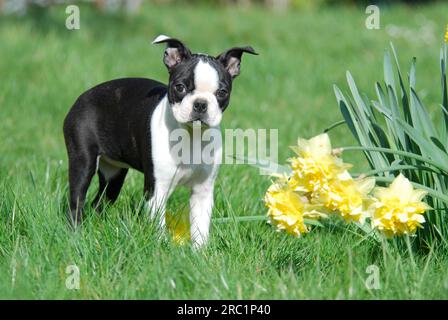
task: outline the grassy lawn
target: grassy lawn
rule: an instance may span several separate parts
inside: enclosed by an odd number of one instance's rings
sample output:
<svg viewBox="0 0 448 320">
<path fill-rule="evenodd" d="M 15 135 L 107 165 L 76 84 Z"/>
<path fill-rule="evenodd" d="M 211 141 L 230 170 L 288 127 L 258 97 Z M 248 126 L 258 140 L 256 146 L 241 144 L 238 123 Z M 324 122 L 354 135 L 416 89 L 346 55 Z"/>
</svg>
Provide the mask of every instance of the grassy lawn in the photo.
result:
<svg viewBox="0 0 448 320">
<path fill-rule="evenodd" d="M 141 76 L 167 81 L 167 72 L 162 63 L 162 47 L 150 46 L 150 40 L 162 33 L 183 39 L 193 51 L 217 54 L 234 45 L 252 45 L 261 55 L 244 57 L 241 76 L 234 83 L 231 105 L 224 115 L 223 128 L 279 128 L 279 161 L 284 162 L 292 153 L 287 147 L 296 143 L 297 136 L 312 137 L 341 118 L 331 85 L 336 83 L 345 89 L 345 70 L 350 69 L 362 91 L 372 94 L 374 81 L 382 79 L 383 52 L 392 40 L 399 53 L 403 68 L 408 66 L 413 55 L 418 58 L 417 85 L 426 104 L 433 109 L 440 103 L 438 59 L 448 4 L 439 4 L 420 8 L 394 7 L 381 9 L 381 30 L 366 30 L 364 8 L 333 8 L 320 11 L 276 13 L 254 8 L 244 10 L 199 8 L 147 7 L 136 16 L 113 15 L 101 16 L 87 8 L 81 7 L 81 30 L 69 32 L 65 27 L 65 7 L 57 7 L 43 13 L 20 18 L 0 17 L 0 145 L 0 298 L 58 298 L 231 299 L 333 299 L 448 298 L 448 256 L 446 243 L 430 243 L 425 250 L 409 250 L 393 241 L 380 244 L 364 239 L 357 230 L 334 218 L 301 239 L 275 232 L 273 227 L 263 222 L 213 223 L 209 247 L 199 252 L 156 239 L 153 227 L 146 216 L 138 213 L 142 200 L 143 176 L 131 171 L 118 202 L 101 215 L 87 209 L 85 227 L 75 234 L 66 227 L 67 161 L 62 132 L 62 120 L 77 96 L 91 86 L 110 79 L 131 76 Z M 224 165 L 217 180 L 214 217 L 261 215 L 266 212 L 262 199 L 270 180 L 246 165 Z M 66 267 L 73 264 L 79 266 L 81 283 L 80 290 L 68 290 L 65 285 Z M 368 290 L 365 285 L 368 265 L 377 265 L 380 273 L 380 290 Z M 335 146 L 355 144 L 347 128 L 341 127 L 330 133 Z M 170 201 L 169 210 L 175 212 L 186 205 L 188 198 L 187 190 L 178 190 Z M 348 154 L 343 157 L 359 170 L 367 167 L 362 155 Z M 96 191 L 96 177 L 88 193 L 91 201 Z M 426 32 L 432 33 L 423 41 Z"/>
</svg>

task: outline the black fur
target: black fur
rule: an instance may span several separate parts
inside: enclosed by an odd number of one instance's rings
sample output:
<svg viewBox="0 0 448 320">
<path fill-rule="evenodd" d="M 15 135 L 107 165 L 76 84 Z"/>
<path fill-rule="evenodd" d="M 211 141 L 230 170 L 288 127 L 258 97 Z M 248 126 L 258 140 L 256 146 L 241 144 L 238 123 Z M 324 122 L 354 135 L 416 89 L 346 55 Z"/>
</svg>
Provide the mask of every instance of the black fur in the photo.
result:
<svg viewBox="0 0 448 320">
<path fill-rule="evenodd" d="M 228 94 L 222 98 L 217 95 L 217 100 L 220 106 L 221 110 L 225 110 L 229 103 L 230 95 L 232 88 L 232 79 L 230 75 L 219 61 L 213 57 L 199 54 L 192 54 L 190 58 L 173 67 L 173 69 L 170 73 L 170 76 L 168 90 L 168 99 L 171 104 L 180 102 L 186 94 L 195 90 L 194 82 L 193 71 L 200 60 L 207 63 L 215 69 L 218 73 L 219 79 L 220 79 L 219 90 L 225 90 Z M 179 94 L 176 90 L 176 85 L 183 84 L 187 89 L 184 95 Z"/>
<path fill-rule="evenodd" d="M 144 189 L 146 195 L 151 194 L 153 190 L 154 178 L 151 151 L 151 139 L 150 122 L 152 114 L 155 108 L 166 93 L 166 85 L 153 80 L 140 78 L 124 78 L 103 83 L 83 93 L 77 100 L 69 112 L 64 122 L 64 134 L 69 160 L 70 210 L 69 218 L 76 224 L 81 223 L 81 214 L 87 190 L 96 171 L 98 155 L 105 155 L 110 158 L 127 164 L 133 168 L 143 172 L 145 176 Z M 100 198 L 103 194 L 110 201 L 115 201 L 119 193 L 128 170 L 123 168 L 119 174 L 106 184 L 104 177 L 99 173 L 100 188 L 94 203 L 96 207 Z"/>
<path fill-rule="evenodd" d="M 233 48 L 215 58 L 210 56 L 199 54 L 191 54 L 190 50 L 181 42 L 175 39 L 165 39 L 155 43 L 167 43 L 164 59 L 170 75 L 169 86 L 153 80 L 141 78 L 124 78 L 103 83 L 83 93 L 77 100 L 66 117 L 63 127 L 69 162 L 69 194 L 70 199 L 68 217 L 71 222 L 76 225 L 81 223 L 87 190 L 96 171 L 99 155 L 125 164 L 144 173 L 144 190 L 146 198 L 152 195 L 154 186 L 154 169 L 152 157 L 151 132 L 151 117 L 157 105 L 167 94 L 170 104 L 181 101 L 187 92 L 194 91 L 194 69 L 200 59 L 210 64 L 219 73 L 220 85 L 215 94 L 222 110 L 228 106 L 234 75 L 229 74 L 229 64 L 239 72 L 239 62 L 243 52 L 256 54 L 251 47 Z M 96 208 L 101 208 L 100 200 L 103 196 L 112 203 L 117 199 L 129 169 L 123 168 L 107 181 L 105 176 L 99 171 L 99 191 L 93 203 Z M 176 84 L 182 84 L 187 88 L 184 94 L 176 92 Z"/>
</svg>

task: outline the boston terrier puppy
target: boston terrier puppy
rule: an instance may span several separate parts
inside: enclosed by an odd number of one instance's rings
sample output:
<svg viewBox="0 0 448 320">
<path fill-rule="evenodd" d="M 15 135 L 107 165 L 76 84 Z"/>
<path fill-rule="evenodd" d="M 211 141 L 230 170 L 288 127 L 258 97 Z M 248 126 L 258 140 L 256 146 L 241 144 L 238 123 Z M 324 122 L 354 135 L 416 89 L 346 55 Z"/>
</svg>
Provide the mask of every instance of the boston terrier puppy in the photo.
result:
<svg viewBox="0 0 448 320">
<path fill-rule="evenodd" d="M 257 54 L 252 47 L 234 47 L 215 57 L 203 54 L 193 54 L 184 43 L 176 39 L 160 35 L 152 43 L 166 43 L 163 61 L 169 71 L 169 83 L 166 85 L 154 80 L 141 78 L 126 78 L 109 81 L 94 87 L 85 92 L 78 98 L 65 119 L 63 129 L 68 156 L 69 178 L 69 221 L 75 226 L 80 224 L 87 191 L 93 177 L 97 172 L 99 179 L 99 191 L 92 205 L 99 210 L 103 198 L 111 203 L 117 199 L 129 168 L 135 169 L 144 173 L 144 194 L 148 201 L 148 209 L 152 218 L 156 218 L 163 230 L 165 223 L 165 205 L 177 184 L 191 187 L 190 208 L 191 237 L 194 246 L 199 247 L 207 241 L 213 203 L 213 195 L 214 183 L 221 160 L 221 147 L 220 142 L 215 148 L 212 161 L 201 163 L 179 161 L 178 151 L 173 151 L 172 133 L 176 130 L 183 130 L 190 134 L 195 126 L 219 129 L 223 111 L 228 107 L 233 79 L 240 74 L 240 64 L 243 53 Z M 199 150 L 191 148 L 197 141 L 186 140 L 180 143 L 194 152 L 201 152 L 210 142 L 193 135 L 192 140 L 199 139 Z"/>
</svg>

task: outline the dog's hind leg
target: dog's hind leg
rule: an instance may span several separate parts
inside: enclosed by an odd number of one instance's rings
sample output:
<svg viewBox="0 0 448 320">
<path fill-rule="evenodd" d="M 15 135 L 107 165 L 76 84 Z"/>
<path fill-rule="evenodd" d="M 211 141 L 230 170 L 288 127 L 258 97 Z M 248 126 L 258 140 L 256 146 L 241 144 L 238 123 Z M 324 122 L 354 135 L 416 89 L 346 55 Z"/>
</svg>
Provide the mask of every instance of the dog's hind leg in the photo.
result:
<svg viewBox="0 0 448 320">
<path fill-rule="evenodd" d="M 95 173 L 97 168 L 98 146 L 90 131 L 88 126 L 78 125 L 77 117 L 79 117 L 79 110 L 76 112 L 70 112 L 65 120 L 63 129 L 68 155 L 69 183 L 69 209 L 67 215 L 69 222 L 73 226 L 81 225 L 82 220 L 82 214 L 88 188 Z"/>
<path fill-rule="evenodd" d="M 73 226 L 79 225 L 82 221 L 82 213 L 88 188 L 95 173 L 96 169 L 96 155 L 91 152 L 69 152 L 69 178 L 70 200 L 70 208 L 68 217 Z"/>
<path fill-rule="evenodd" d="M 99 187 L 97 195 L 95 199 L 92 204 L 97 211 L 101 213 L 102 207 L 102 199 L 106 200 L 111 203 L 114 203 L 118 197 L 126 177 L 128 170 L 127 168 L 122 168 L 114 167 L 100 160 L 99 165 L 98 173 L 99 181 Z"/>
</svg>

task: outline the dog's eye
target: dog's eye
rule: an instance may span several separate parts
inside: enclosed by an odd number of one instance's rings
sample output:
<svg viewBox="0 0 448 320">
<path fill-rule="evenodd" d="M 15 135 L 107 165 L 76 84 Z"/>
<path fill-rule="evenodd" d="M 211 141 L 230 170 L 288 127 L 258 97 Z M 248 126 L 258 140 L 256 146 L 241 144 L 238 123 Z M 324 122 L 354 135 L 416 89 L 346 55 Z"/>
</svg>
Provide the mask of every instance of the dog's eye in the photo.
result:
<svg viewBox="0 0 448 320">
<path fill-rule="evenodd" d="M 186 92 L 186 88 L 185 85 L 181 84 L 177 84 L 175 85 L 175 89 L 178 93 L 182 94 Z"/>
<path fill-rule="evenodd" d="M 227 97 L 228 93 L 228 91 L 224 89 L 219 89 L 218 91 L 217 89 L 216 95 L 217 97 L 222 99 L 223 98 Z"/>
</svg>

